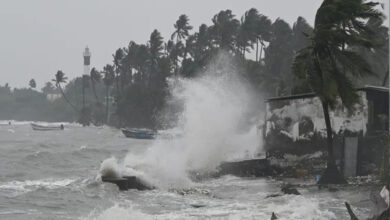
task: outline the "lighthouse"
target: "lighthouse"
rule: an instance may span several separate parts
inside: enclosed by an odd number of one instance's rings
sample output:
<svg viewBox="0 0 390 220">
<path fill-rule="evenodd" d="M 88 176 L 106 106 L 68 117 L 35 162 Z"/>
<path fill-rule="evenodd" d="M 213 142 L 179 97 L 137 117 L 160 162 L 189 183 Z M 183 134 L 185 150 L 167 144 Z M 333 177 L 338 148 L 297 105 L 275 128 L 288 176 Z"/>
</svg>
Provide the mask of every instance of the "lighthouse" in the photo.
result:
<svg viewBox="0 0 390 220">
<path fill-rule="evenodd" d="M 85 75 L 89 75 L 90 73 L 90 60 L 91 54 L 89 49 L 88 46 L 85 49 L 84 53 L 83 51 L 84 63 L 84 73 Z"/>
</svg>

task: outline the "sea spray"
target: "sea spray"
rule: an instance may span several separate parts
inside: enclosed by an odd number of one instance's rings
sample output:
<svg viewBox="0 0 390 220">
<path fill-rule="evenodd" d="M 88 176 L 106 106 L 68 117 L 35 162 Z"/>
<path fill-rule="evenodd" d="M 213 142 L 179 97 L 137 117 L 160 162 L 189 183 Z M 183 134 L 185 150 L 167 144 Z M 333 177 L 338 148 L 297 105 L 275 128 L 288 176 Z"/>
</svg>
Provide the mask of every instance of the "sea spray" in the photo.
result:
<svg viewBox="0 0 390 220">
<path fill-rule="evenodd" d="M 122 176 L 122 171 L 120 167 L 116 158 L 114 157 L 110 157 L 112 158 L 105 159 L 102 163 L 100 167 L 99 174 L 103 177 L 109 177 L 118 178 Z"/>
<path fill-rule="evenodd" d="M 180 106 L 180 112 L 176 116 L 175 130 L 181 130 L 182 136 L 176 139 L 162 140 L 156 140 L 152 147 L 143 154 L 136 155 L 129 152 L 124 161 L 124 165 L 132 174 L 136 171 L 143 176 L 144 180 L 159 187 L 187 187 L 191 182 L 188 177 L 188 171 L 196 170 L 209 171 L 214 169 L 223 161 L 234 159 L 254 158 L 261 148 L 260 134 L 257 130 L 257 124 L 248 125 L 251 113 L 255 110 L 260 115 L 256 100 L 260 97 L 254 93 L 237 68 L 232 58 L 226 54 L 221 54 L 216 59 L 206 70 L 195 78 L 177 78 L 169 80 L 170 98 L 169 103 Z"/>
</svg>

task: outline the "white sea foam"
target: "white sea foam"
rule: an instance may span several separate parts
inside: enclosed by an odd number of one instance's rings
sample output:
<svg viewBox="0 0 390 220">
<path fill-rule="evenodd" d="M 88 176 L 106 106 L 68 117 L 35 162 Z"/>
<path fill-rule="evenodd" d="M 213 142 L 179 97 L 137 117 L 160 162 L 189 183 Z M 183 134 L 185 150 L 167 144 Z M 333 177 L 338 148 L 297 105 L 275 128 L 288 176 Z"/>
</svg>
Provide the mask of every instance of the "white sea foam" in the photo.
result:
<svg viewBox="0 0 390 220">
<path fill-rule="evenodd" d="M 302 196 L 283 196 L 261 205 L 254 203 L 249 203 L 245 202 L 241 203 L 231 201 L 221 206 L 223 204 L 214 204 L 211 201 L 205 208 L 199 209 L 192 208 L 190 207 L 172 212 L 164 212 L 157 214 L 152 214 L 146 213 L 134 207 L 128 206 L 122 206 L 117 204 L 105 210 L 101 211 L 94 210 L 86 219 L 89 220 L 99 220 L 118 219 L 131 220 L 135 219 L 140 220 L 157 220 L 192 219 L 196 220 L 201 219 L 239 220 L 244 219 L 270 219 L 272 212 L 273 212 L 277 215 L 278 219 L 285 220 L 313 220 L 311 219 L 321 220 L 338 219 L 331 211 L 320 208 L 320 202 L 314 198 L 306 198 Z M 278 201 L 279 200 L 284 200 L 288 202 Z"/>
<path fill-rule="evenodd" d="M 41 188 L 50 189 L 55 189 L 68 186 L 76 181 L 76 179 L 43 179 L 41 180 L 33 180 L 17 181 L 13 181 L 0 183 L 0 191 L 7 191 L 11 193 L 13 195 L 18 195 L 36 190 Z"/>
<path fill-rule="evenodd" d="M 117 160 L 114 156 L 103 161 L 101 165 L 100 170 L 99 172 L 102 177 L 112 177 L 117 178 L 122 176 L 122 172 Z"/>
</svg>

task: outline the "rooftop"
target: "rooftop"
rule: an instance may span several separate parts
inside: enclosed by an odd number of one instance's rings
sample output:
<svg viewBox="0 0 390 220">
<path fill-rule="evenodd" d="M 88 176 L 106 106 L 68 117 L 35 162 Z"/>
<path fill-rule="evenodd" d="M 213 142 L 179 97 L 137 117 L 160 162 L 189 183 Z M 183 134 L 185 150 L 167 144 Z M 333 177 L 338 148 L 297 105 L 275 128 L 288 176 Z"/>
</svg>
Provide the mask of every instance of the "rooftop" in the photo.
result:
<svg viewBox="0 0 390 220">
<path fill-rule="evenodd" d="M 266 102 L 274 101 L 287 100 L 299 99 L 315 97 L 317 95 L 314 93 L 301 93 L 303 94 L 298 94 L 286 96 L 274 97 L 266 99 Z M 356 89 L 359 91 L 369 91 L 380 92 L 384 92 L 388 93 L 389 92 L 389 88 L 385 87 L 375 86 L 367 85 L 363 87 Z"/>
</svg>

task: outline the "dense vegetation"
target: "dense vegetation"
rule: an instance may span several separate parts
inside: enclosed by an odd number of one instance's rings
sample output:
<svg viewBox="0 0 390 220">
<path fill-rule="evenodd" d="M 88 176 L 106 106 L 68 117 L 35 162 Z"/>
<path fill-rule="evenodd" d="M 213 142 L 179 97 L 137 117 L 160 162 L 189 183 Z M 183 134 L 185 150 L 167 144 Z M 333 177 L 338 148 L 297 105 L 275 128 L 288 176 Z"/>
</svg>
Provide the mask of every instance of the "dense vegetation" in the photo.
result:
<svg viewBox="0 0 390 220">
<path fill-rule="evenodd" d="M 305 80 L 293 74 L 292 65 L 295 57 L 300 50 L 312 45 L 313 28 L 300 16 L 292 27 L 280 18 L 272 21 L 266 16 L 261 14 L 255 9 L 250 9 L 240 17 L 235 16 L 231 10 L 224 10 L 213 16 L 211 25 L 202 24 L 197 28 L 191 27 L 189 18 L 185 15 L 180 15 L 177 21 L 173 24 L 174 30 L 170 38 L 165 41 L 158 30 L 154 30 L 150 35 L 150 39 L 143 45 L 132 41 L 126 46 L 118 49 L 114 52 L 112 64 L 108 64 L 101 70 L 92 69 L 90 76 L 81 76 L 68 82 L 64 72 L 57 72 L 54 81 L 56 88 L 52 88 L 47 85 L 39 92 L 33 90 L 35 82 L 29 82 L 31 89 L 15 89 L 11 91 L 7 85 L 0 88 L 0 119 L 63 121 L 78 121 L 86 124 L 90 121 L 96 124 L 108 123 L 118 126 L 143 127 L 154 127 L 159 126 L 157 114 L 163 109 L 167 92 L 167 78 L 172 77 L 195 77 L 207 67 L 208 62 L 222 50 L 230 54 L 240 66 L 242 76 L 249 80 L 262 97 L 286 95 L 311 91 L 311 87 Z M 363 55 L 372 67 L 372 72 L 377 73 L 376 77 L 369 76 L 365 78 L 356 80 L 355 85 L 360 86 L 368 80 L 371 84 L 382 85 L 388 69 L 387 65 L 388 55 L 388 40 L 387 28 L 383 26 L 381 19 L 370 18 L 366 26 L 374 31 L 377 44 L 372 49 L 358 45 L 346 45 L 358 54 Z M 63 94 L 61 98 L 50 103 L 45 96 L 54 92 Z"/>
</svg>

